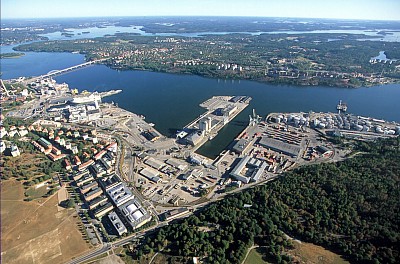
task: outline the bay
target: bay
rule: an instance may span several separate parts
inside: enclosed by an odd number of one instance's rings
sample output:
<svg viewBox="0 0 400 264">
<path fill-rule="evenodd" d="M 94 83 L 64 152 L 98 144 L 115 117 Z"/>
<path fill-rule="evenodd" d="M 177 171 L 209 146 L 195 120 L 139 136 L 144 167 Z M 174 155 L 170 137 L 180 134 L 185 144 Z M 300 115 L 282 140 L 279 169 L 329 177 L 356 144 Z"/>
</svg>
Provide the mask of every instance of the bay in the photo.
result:
<svg viewBox="0 0 400 264">
<path fill-rule="evenodd" d="M 84 55 L 79 54 L 65 53 L 34 52 L 24 52 L 25 55 L 17 58 L 8 58 L 0 59 L 0 70 L 2 79 L 12 79 L 21 77 L 25 77 L 36 76 L 48 73 L 52 70 L 62 69 L 66 68 L 83 63 L 85 60 Z M 14 53 L 13 47 L 18 45 L 9 45 L 7 46 L 1 46 L 1 53 Z"/>
<path fill-rule="evenodd" d="M 59 82 L 66 82 L 73 88 L 92 91 L 104 91 L 112 89 L 123 89 L 121 93 L 105 99 L 105 101 L 114 101 L 121 107 L 136 113 L 145 115 L 147 121 L 156 124 L 156 129 L 162 133 L 170 136 L 205 111 L 198 105 L 214 95 L 247 95 L 253 98 L 249 107 L 219 132 L 218 136 L 204 145 L 198 152 L 212 158 L 228 145 L 232 140 L 248 123 L 248 116 L 254 107 L 259 115 L 265 116 L 272 112 L 287 112 L 312 111 L 335 112 L 338 101 L 342 100 L 348 104 L 348 112 L 360 115 L 400 122 L 400 105 L 397 100 L 400 96 L 400 84 L 395 84 L 353 89 L 326 87 L 318 86 L 306 87 L 266 84 L 249 81 L 238 81 L 211 79 L 192 75 L 182 75 L 140 71 L 119 71 L 113 70 L 103 65 L 94 65 L 54 78 Z M 79 54 L 61 53 L 45 53 L 27 52 L 24 57 L 8 59 L 1 59 L 2 78 L 6 79 L 45 74 L 53 69 L 61 69 L 84 62 L 84 56 Z M 2 52 L 12 51 L 12 46 L 4 46 Z"/>
<path fill-rule="evenodd" d="M 265 84 L 251 81 L 238 81 L 211 79 L 190 75 L 182 75 L 141 71 L 118 71 L 110 69 L 103 65 L 97 65 L 56 77 L 57 82 L 66 82 L 73 88 L 91 91 L 103 91 L 113 89 L 123 89 L 122 93 L 110 97 L 105 100 L 117 102 L 119 106 L 130 111 L 146 116 L 146 120 L 155 124 L 156 129 L 165 135 L 172 136 L 175 131 L 181 128 L 205 111 L 198 104 L 213 96 L 220 95 L 247 95 L 253 98 L 248 108 L 239 115 L 229 124 L 219 132 L 218 136 L 204 145 L 198 152 L 209 157 L 214 157 L 231 142 L 234 137 L 248 124 L 248 116 L 254 108 L 258 114 L 264 116 L 272 112 L 306 112 L 310 111 L 321 112 L 335 112 L 338 101 L 342 100 L 348 104 L 348 112 L 357 115 L 367 116 L 400 122 L 400 105 L 397 100 L 400 96 L 400 85 L 396 84 L 354 89 L 313 86 L 302 87 L 298 86 Z"/>
</svg>

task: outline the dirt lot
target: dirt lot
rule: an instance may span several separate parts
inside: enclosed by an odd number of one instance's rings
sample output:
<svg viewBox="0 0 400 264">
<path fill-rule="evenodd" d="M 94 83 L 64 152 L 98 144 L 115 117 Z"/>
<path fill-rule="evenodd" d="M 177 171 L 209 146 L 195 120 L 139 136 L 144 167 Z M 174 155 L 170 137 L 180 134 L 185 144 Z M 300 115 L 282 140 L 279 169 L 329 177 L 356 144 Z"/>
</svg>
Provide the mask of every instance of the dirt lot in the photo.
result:
<svg viewBox="0 0 400 264">
<path fill-rule="evenodd" d="M 1 239 L 2 247 L 2 259 L 3 263 L 59 263 L 64 262 L 79 254 L 89 249 L 89 244 L 84 241 L 80 232 L 77 227 L 76 220 L 73 216 L 76 214 L 73 209 L 65 210 L 58 212 L 57 208 L 58 200 L 57 193 L 47 199 L 41 199 L 41 203 L 37 201 L 23 202 L 23 189 L 21 183 L 14 181 L 6 181 L 2 183 L 1 211 L 2 223 L 2 235 Z"/>
</svg>

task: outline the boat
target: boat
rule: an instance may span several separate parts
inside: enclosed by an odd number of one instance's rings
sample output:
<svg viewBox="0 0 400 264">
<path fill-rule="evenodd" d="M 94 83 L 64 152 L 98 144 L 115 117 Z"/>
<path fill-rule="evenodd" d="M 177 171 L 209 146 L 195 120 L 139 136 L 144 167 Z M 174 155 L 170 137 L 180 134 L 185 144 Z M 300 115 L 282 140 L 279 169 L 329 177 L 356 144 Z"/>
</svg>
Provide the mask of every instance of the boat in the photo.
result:
<svg viewBox="0 0 400 264">
<path fill-rule="evenodd" d="M 82 104 L 94 102 L 96 101 L 101 102 L 101 96 L 96 92 L 92 93 L 88 95 L 87 93 L 79 95 L 73 97 L 71 102 L 75 104 Z"/>
<path fill-rule="evenodd" d="M 338 105 L 337 106 L 337 110 L 340 111 L 346 112 L 347 110 L 347 104 L 343 103 L 342 104 L 342 100 L 340 100 Z"/>
</svg>

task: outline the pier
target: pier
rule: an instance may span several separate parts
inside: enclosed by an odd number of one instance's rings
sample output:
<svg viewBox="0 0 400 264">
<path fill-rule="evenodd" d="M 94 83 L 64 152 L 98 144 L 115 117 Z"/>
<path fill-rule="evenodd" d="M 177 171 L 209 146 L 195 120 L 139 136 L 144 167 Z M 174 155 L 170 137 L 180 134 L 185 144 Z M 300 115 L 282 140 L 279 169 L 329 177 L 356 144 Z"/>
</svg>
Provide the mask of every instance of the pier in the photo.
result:
<svg viewBox="0 0 400 264">
<path fill-rule="evenodd" d="M 231 121 L 249 105 L 251 98 L 243 96 L 241 99 L 235 100 L 238 97 L 228 96 L 215 96 L 200 104 L 200 106 L 206 109 L 207 111 L 185 126 L 181 132 L 176 135 L 180 140 L 183 143 L 191 145 L 191 152 L 193 153 L 206 142 L 214 138 L 225 125 Z"/>
</svg>

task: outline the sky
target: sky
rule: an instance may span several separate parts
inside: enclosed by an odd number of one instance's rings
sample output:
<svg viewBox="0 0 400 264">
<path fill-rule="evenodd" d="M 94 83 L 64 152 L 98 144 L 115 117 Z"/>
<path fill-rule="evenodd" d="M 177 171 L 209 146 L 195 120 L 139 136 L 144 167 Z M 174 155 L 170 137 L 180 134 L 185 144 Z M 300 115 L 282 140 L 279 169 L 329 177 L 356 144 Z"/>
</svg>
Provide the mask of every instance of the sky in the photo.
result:
<svg viewBox="0 0 400 264">
<path fill-rule="evenodd" d="M 50 18 L 73 17 L 96 17 L 119 16 L 240 16 L 318 18 L 360 19 L 373 20 L 400 20 L 400 0 L 1 0 L 1 18 Z"/>
</svg>

